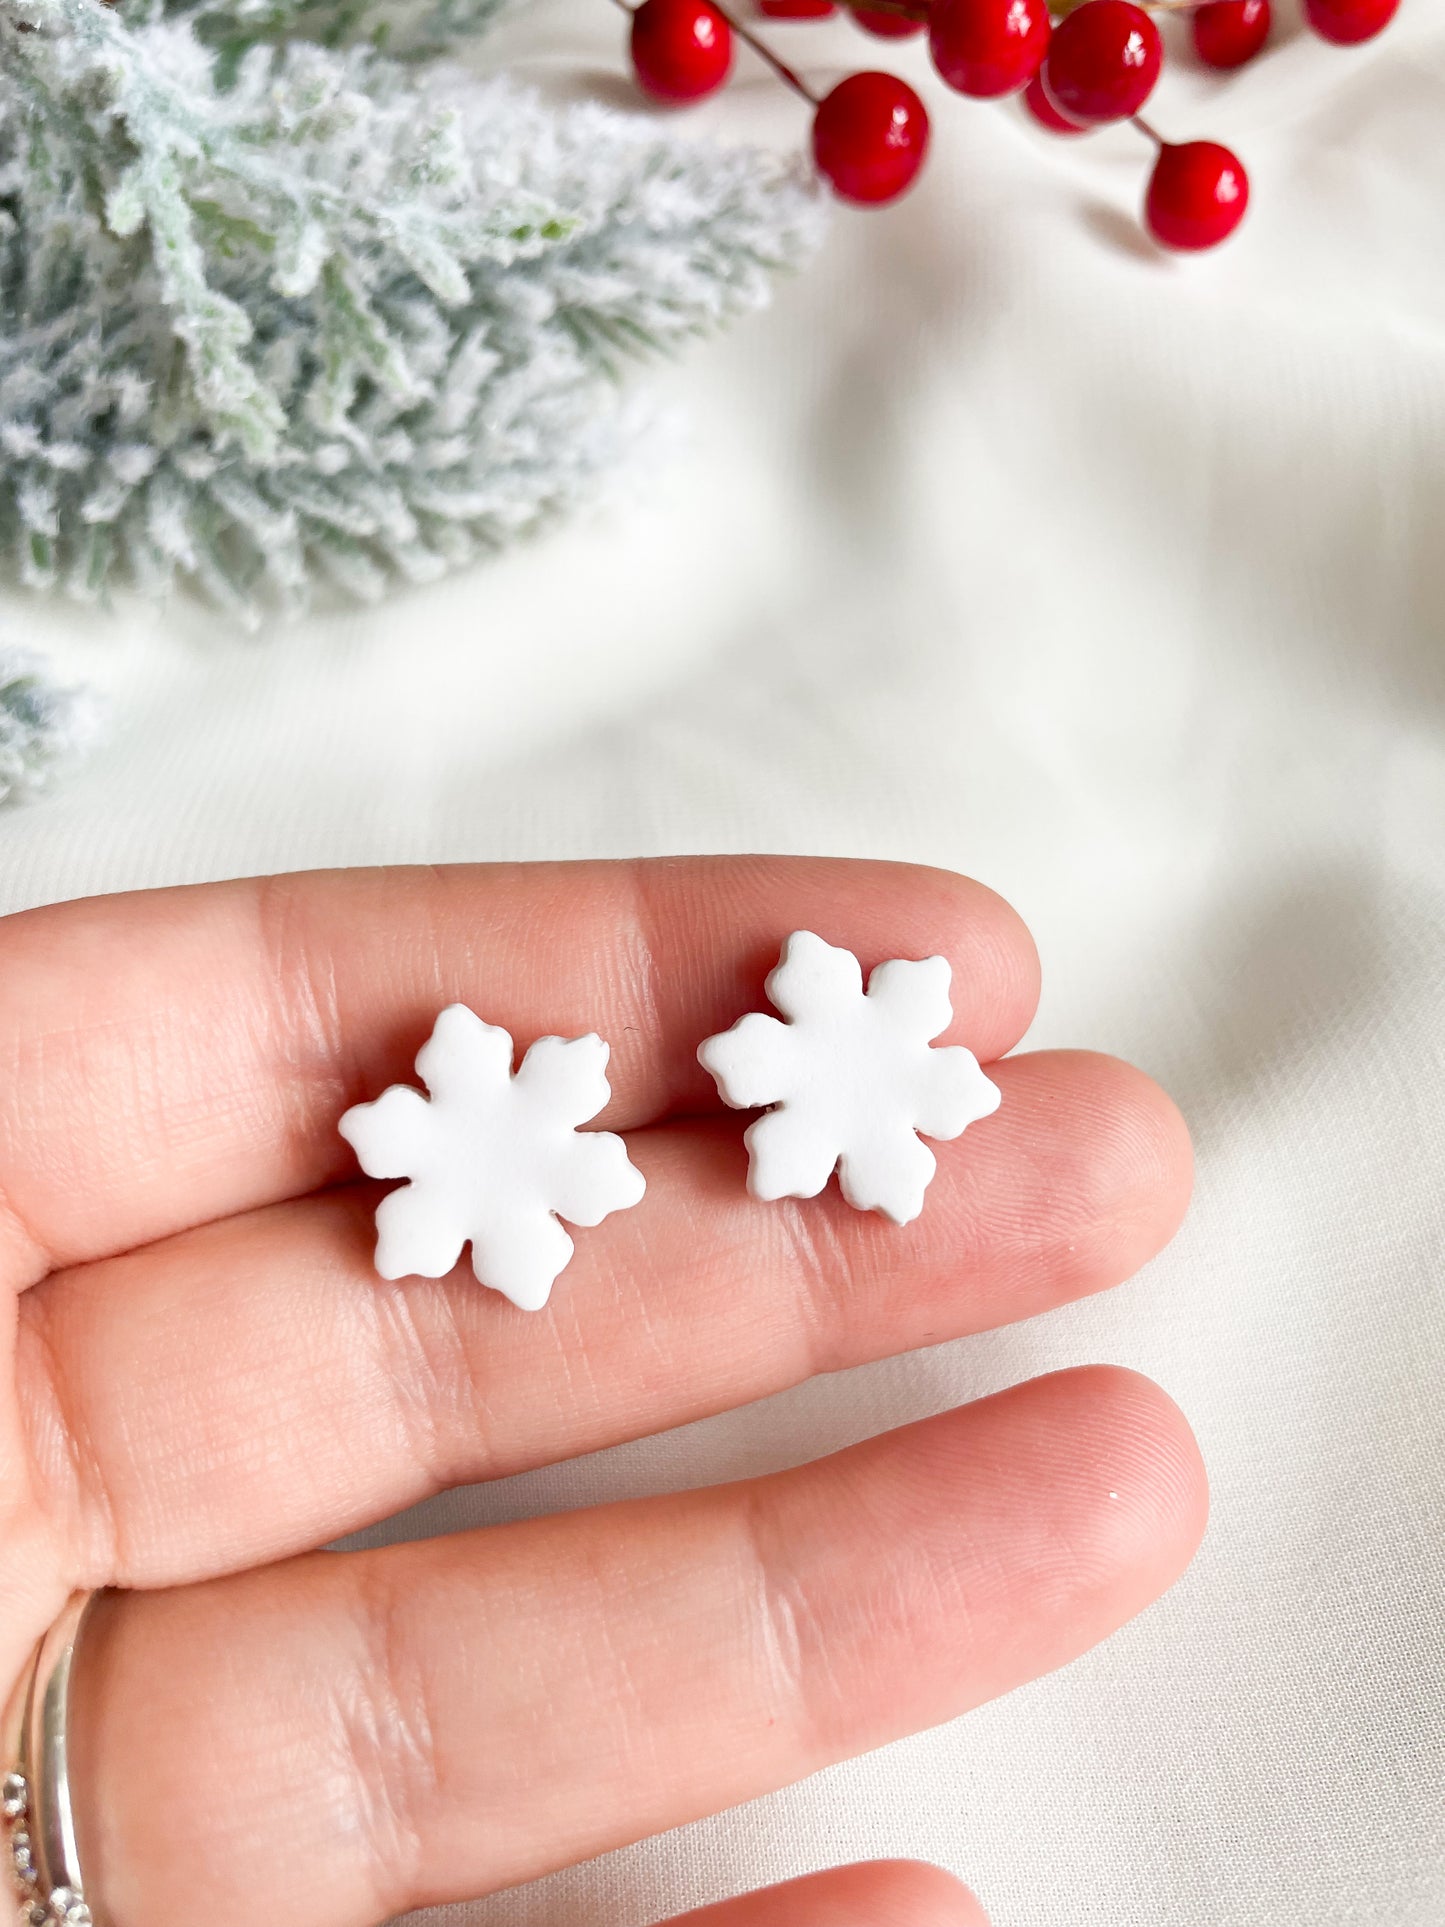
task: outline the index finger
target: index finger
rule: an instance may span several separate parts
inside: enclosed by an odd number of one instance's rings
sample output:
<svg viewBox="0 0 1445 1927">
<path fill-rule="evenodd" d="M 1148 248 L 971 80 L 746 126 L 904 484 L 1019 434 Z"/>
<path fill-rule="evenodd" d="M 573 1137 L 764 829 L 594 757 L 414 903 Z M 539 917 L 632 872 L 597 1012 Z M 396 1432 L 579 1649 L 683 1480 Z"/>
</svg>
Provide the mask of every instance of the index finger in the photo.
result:
<svg viewBox="0 0 1445 1927">
<path fill-rule="evenodd" d="M 82 900 L 0 919 L 0 1277 L 23 1287 L 55 1268 L 118 1252 L 206 1221 L 307 1192 L 353 1168 L 335 1123 L 346 1106 L 412 1074 L 413 1059 L 443 1005 L 460 1000 L 512 1033 L 520 1051 L 539 1034 L 597 1031 L 611 1044 L 609 1125 L 627 1129 L 673 1114 L 717 1108 L 716 1091 L 694 1056 L 699 1041 L 757 1003 L 784 936 L 805 927 L 858 952 L 865 969 L 888 957 L 945 954 L 953 964 L 953 1023 L 946 1035 L 988 1061 L 1015 1045 L 1032 1017 L 1037 995 L 1036 953 L 1020 918 L 985 887 L 944 871 L 873 861 L 739 857 L 318 872 Z"/>
</svg>

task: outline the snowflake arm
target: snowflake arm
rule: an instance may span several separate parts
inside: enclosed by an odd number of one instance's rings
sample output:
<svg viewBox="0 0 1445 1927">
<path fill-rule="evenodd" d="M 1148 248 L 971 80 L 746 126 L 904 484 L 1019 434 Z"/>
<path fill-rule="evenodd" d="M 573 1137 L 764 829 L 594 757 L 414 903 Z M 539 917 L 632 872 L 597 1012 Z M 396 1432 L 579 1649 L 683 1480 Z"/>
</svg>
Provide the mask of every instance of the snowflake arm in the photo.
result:
<svg viewBox="0 0 1445 1927">
<path fill-rule="evenodd" d="M 839 1181 L 843 1197 L 854 1209 L 877 1212 L 898 1227 L 917 1219 L 923 1208 L 925 1192 L 936 1171 L 936 1158 L 911 1127 L 877 1131 L 872 1139 L 854 1143 L 839 1159 Z"/>
<path fill-rule="evenodd" d="M 502 1291 L 520 1310 L 542 1310 L 549 1298 L 553 1283 L 570 1261 L 576 1246 L 557 1216 L 545 1213 L 536 1215 L 511 1214 L 498 1217 L 474 1233 L 472 1241 L 472 1267 L 478 1282 Z"/>
<path fill-rule="evenodd" d="M 1002 1095 L 998 1086 L 984 1074 L 972 1052 L 961 1045 L 929 1049 L 915 1084 L 914 1128 L 925 1136 L 942 1141 L 954 1140 L 972 1123 L 992 1114 L 999 1106 Z"/>
<path fill-rule="evenodd" d="M 819 1129 L 816 1121 L 796 1105 L 785 1104 L 764 1113 L 749 1125 L 743 1137 L 749 1153 L 749 1190 L 757 1199 L 770 1202 L 785 1197 L 810 1198 L 821 1194 L 838 1163 L 838 1154 L 830 1135 Z"/>
<path fill-rule="evenodd" d="M 881 1018 L 902 1037 L 924 1044 L 940 1035 L 953 1019 L 950 996 L 951 968 L 946 958 L 935 956 L 918 961 L 895 959 L 879 964 L 869 976 L 867 996 Z"/>
<path fill-rule="evenodd" d="M 456 1003 L 443 1008 L 436 1020 L 431 1035 L 418 1053 L 415 1068 L 434 1100 L 467 1105 L 472 1093 L 499 1085 L 512 1074 L 513 1041 L 507 1030 L 486 1023 L 464 1004 Z"/>
<path fill-rule="evenodd" d="M 374 1261 L 378 1275 L 391 1282 L 410 1275 L 437 1279 L 449 1275 L 461 1257 L 465 1239 L 453 1220 L 438 1217 L 431 1208 L 426 1189 L 407 1182 L 381 1199 L 376 1212 L 377 1240 Z"/>
<path fill-rule="evenodd" d="M 431 1107 L 412 1086 L 395 1085 L 371 1102 L 359 1104 L 346 1111 L 337 1128 L 354 1150 L 364 1173 L 379 1180 L 406 1177 L 431 1155 Z M 425 1050 L 417 1061 L 421 1071 Z"/>
<path fill-rule="evenodd" d="M 790 936 L 767 983 L 768 995 L 789 1021 L 753 1014 L 701 1045 L 698 1056 L 717 1082 L 724 1101 L 736 1107 L 775 1106 L 748 1128 L 749 1189 L 758 1199 L 817 1196 L 835 1167 L 847 1202 L 903 1224 L 918 1216 L 937 1163 L 919 1135 L 948 1140 L 997 1108 L 1001 1095 L 964 1046 L 930 1047 L 952 1019 L 947 959 L 891 960 L 874 969 L 865 992 L 857 958 L 806 931 Z"/>
<path fill-rule="evenodd" d="M 573 1225 L 590 1228 L 600 1224 L 612 1211 L 637 1205 L 644 1193 L 644 1180 L 640 1171 L 630 1162 L 624 1138 L 609 1132 L 576 1132 L 567 1148 L 554 1177 L 552 1210 Z"/>
<path fill-rule="evenodd" d="M 699 1060 L 714 1078 L 725 1102 L 734 1108 L 757 1108 L 777 1102 L 790 1095 L 795 1081 L 790 1027 L 763 1013 L 751 1013 L 743 1017 L 727 1031 L 706 1039 L 698 1051 Z"/>
<path fill-rule="evenodd" d="M 551 1035 L 537 1040 L 528 1051 L 515 1077 L 518 1099 L 544 1110 L 551 1108 L 574 1127 L 598 1115 L 611 1096 L 606 1071 L 611 1049 L 595 1032 L 571 1039 Z"/>
<path fill-rule="evenodd" d="M 619 1136 L 576 1129 L 606 1104 L 608 1046 L 598 1037 L 539 1039 L 514 1076 L 512 1036 L 459 1004 L 443 1010 L 416 1064 L 431 1096 L 402 1085 L 346 1112 L 339 1127 L 370 1175 L 411 1179 L 378 1207 L 377 1269 L 383 1277 L 442 1276 L 451 1271 L 469 1241 L 475 1276 L 525 1309 L 540 1309 L 575 1249 L 559 1218 L 588 1227 L 639 1201 L 646 1186 Z"/>
<path fill-rule="evenodd" d="M 531 1046 L 514 1080 L 519 1104 L 571 1127 L 560 1138 L 549 1186 L 552 1212 L 569 1223 L 594 1228 L 613 1210 L 637 1204 L 643 1195 L 643 1176 L 629 1160 L 623 1138 L 610 1132 L 582 1132 L 574 1128 L 600 1113 L 612 1095 L 606 1074 L 611 1047 L 593 1032 L 579 1038 L 544 1037 Z"/>
<path fill-rule="evenodd" d="M 828 944 L 811 932 L 796 932 L 785 941 L 778 963 L 764 984 L 769 999 L 789 1022 L 803 1021 L 825 1010 L 848 1009 L 863 993 L 861 967 L 851 952 Z"/>
</svg>

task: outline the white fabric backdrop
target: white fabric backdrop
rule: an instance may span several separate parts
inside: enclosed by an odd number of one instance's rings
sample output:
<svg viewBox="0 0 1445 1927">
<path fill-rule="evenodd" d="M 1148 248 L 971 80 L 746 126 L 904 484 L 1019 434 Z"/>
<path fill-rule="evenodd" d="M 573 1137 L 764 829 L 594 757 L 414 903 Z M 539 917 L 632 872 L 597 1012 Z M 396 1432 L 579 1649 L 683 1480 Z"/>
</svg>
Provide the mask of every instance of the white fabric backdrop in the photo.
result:
<svg viewBox="0 0 1445 1927">
<path fill-rule="evenodd" d="M 1411 0 L 1384 41 L 1351 56 L 1288 33 L 1260 65 L 1225 86 L 1171 73 L 1154 110 L 1164 129 L 1234 140 L 1253 166 L 1257 205 L 1235 246 L 1199 263 L 1154 259 L 1130 225 L 1146 154 L 1130 131 L 1052 143 L 1011 110 L 941 100 L 928 185 L 892 214 L 842 218 L 826 257 L 764 318 L 666 378 L 690 416 L 690 440 L 645 501 L 455 582 L 248 645 L 188 607 L 107 621 L 22 603 L 12 622 L 115 690 L 117 733 L 86 772 L 51 799 L 0 820 L 3 908 L 99 890 L 318 864 L 754 848 L 904 855 L 969 869 L 1014 898 L 1039 933 L 1048 982 L 1034 1041 L 1087 1043 L 1135 1057 L 1178 1094 L 1198 1134 L 1199 1199 L 1175 1248 L 1120 1293 L 1018 1329 L 845 1375 L 720 1421 L 429 1508 L 426 1530 L 791 1463 L 1054 1365 L 1117 1358 L 1156 1375 L 1193 1417 L 1213 1473 L 1216 1513 L 1203 1555 L 1171 1597 L 1093 1656 L 1003 1703 L 772 1798 L 470 1910 L 477 1927 L 618 1927 L 843 1857 L 902 1852 L 936 1858 L 970 1878 L 1004 1927 L 1438 1927 L 1445 1918 L 1445 1343 L 1440 1274 L 1445 979 L 1445 9 Z M 541 0 L 501 47 L 548 78 L 615 88 L 620 21 L 601 0 Z M 752 70 L 698 120 L 784 142 L 803 133 L 794 102 Z M 779 35 L 824 66 L 866 53 L 841 25 Z"/>
</svg>

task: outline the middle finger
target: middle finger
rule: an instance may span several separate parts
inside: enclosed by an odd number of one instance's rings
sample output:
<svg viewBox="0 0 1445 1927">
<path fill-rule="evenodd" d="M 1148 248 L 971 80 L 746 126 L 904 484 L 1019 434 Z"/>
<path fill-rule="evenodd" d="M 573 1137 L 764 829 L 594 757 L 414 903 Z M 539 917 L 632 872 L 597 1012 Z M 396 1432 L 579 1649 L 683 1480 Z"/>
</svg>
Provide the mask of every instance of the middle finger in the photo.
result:
<svg viewBox="0 0 1445 1927">
<path fill-rule="evenodd" d="M 107 1597 L 87 1633 L 78 1673 L 75 1788 L 87 1874 L 115 1927 L 350 1926 L 511 1884 L 732 1804 L 972 1707 L 1073 1658 L 1135 1614 L 1183 1571 L 1203 1530 L 1207 1496 L 1197 1449 L 1180 1414 L 1154 1386 L 1125 1371 L 1100 1367 L 1053 1375 L 791 1471 L 757 1480 L 361 1553 L 316 1555 L 194 1588 Z"/>
<path fill-rule="evenodd" d="M 1004 1105 L 960 1143 L 943 1146 L 923 1217 L 902 1231 L 844 1205 L 834 1191 L 802 1204 L 761 1205 L 746 1195 L 737 1122 L 699 1120 L 632 1134 L 628 1146 L 650 1181 L 646 1206 L 579 1235 L 577 1255 L 544 1313 L 521 1313 L 459 1269 L 445 1279 L 382 1283 L 370 1266 L 372 1188 L 358 1185 L 194 1230 L 137 1253 L 56 1275 L 22 1297 L 18 1369 L 33 1462 L 74 1583 L 151 1586 L 195 1580 L 320 1544 L 451 1485 L 508 1474 L 727 1409 L 823 1372 L 1020 1318 L 1127 1278 L 1172 1235 L 1188 1194 L 1190 1159 L 1186 1129 L 1168 1098 L 1145 1077 L 1112 1059 L 1082 1053 L 1043 1053 L 994 1064 Z"/>
</svg>

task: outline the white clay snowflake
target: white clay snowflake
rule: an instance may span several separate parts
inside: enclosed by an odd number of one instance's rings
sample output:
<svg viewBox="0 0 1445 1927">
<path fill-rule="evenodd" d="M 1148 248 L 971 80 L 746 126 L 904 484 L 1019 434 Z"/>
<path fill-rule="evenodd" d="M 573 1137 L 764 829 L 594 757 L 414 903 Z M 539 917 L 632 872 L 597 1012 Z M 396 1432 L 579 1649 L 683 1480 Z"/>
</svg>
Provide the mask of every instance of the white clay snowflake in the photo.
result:
<svg viewBox="0 0 1445 1927">
<path fill-rule="evenodd" d="M 514 1075 L 514 1043 L 508 1031 L 486 1023 L 463 1004 L 443 1009 L 415 1064 L 431 1100 L 410 1086 L 398 1085 L 344 1113 L 338 1128 L 372 1178 L 408 1178 L 411 1182 L 384 1197 L 377 1211 L 376 1269 L 385 1278 L 445 1276 L 470 1240 L 474 1275 L 524 1310 L 540 1310 L 574 1251 L 573 1241 L 558 1219 L 587 1228 L 640 1201 L 646 1185 L 617 1134 L 577 1130 L 607 1104 L 609 1046 L 595 1033 L 576 1038 L 544 1037 L 533 1044 Z"/>
<path fill-rule="evenodd" d="M 950 967 L 945 957 L 884 962 L 872 971 L 865 993 L 858 959 L 808 931 L 791 935 L 765 985 L 768 997 L 787 1022 L 756 1012 L 700 1045 L 698 1055 L 726 1103 L 736 1108 L 773 1107 L 748 1127 L 749 1190 L 756 1198 L 813 1197 L 822 1191 L 836 1166 L 845 1200 L 860 1210 L 876 1210 L 899 1226 L 917 1218 L 937 1162 L 917 1134 L 947 1141 L 998 1108 L 1002 1096 L 965 1046 L 930 1047 L 951 1020 Z"/>
</svg>

